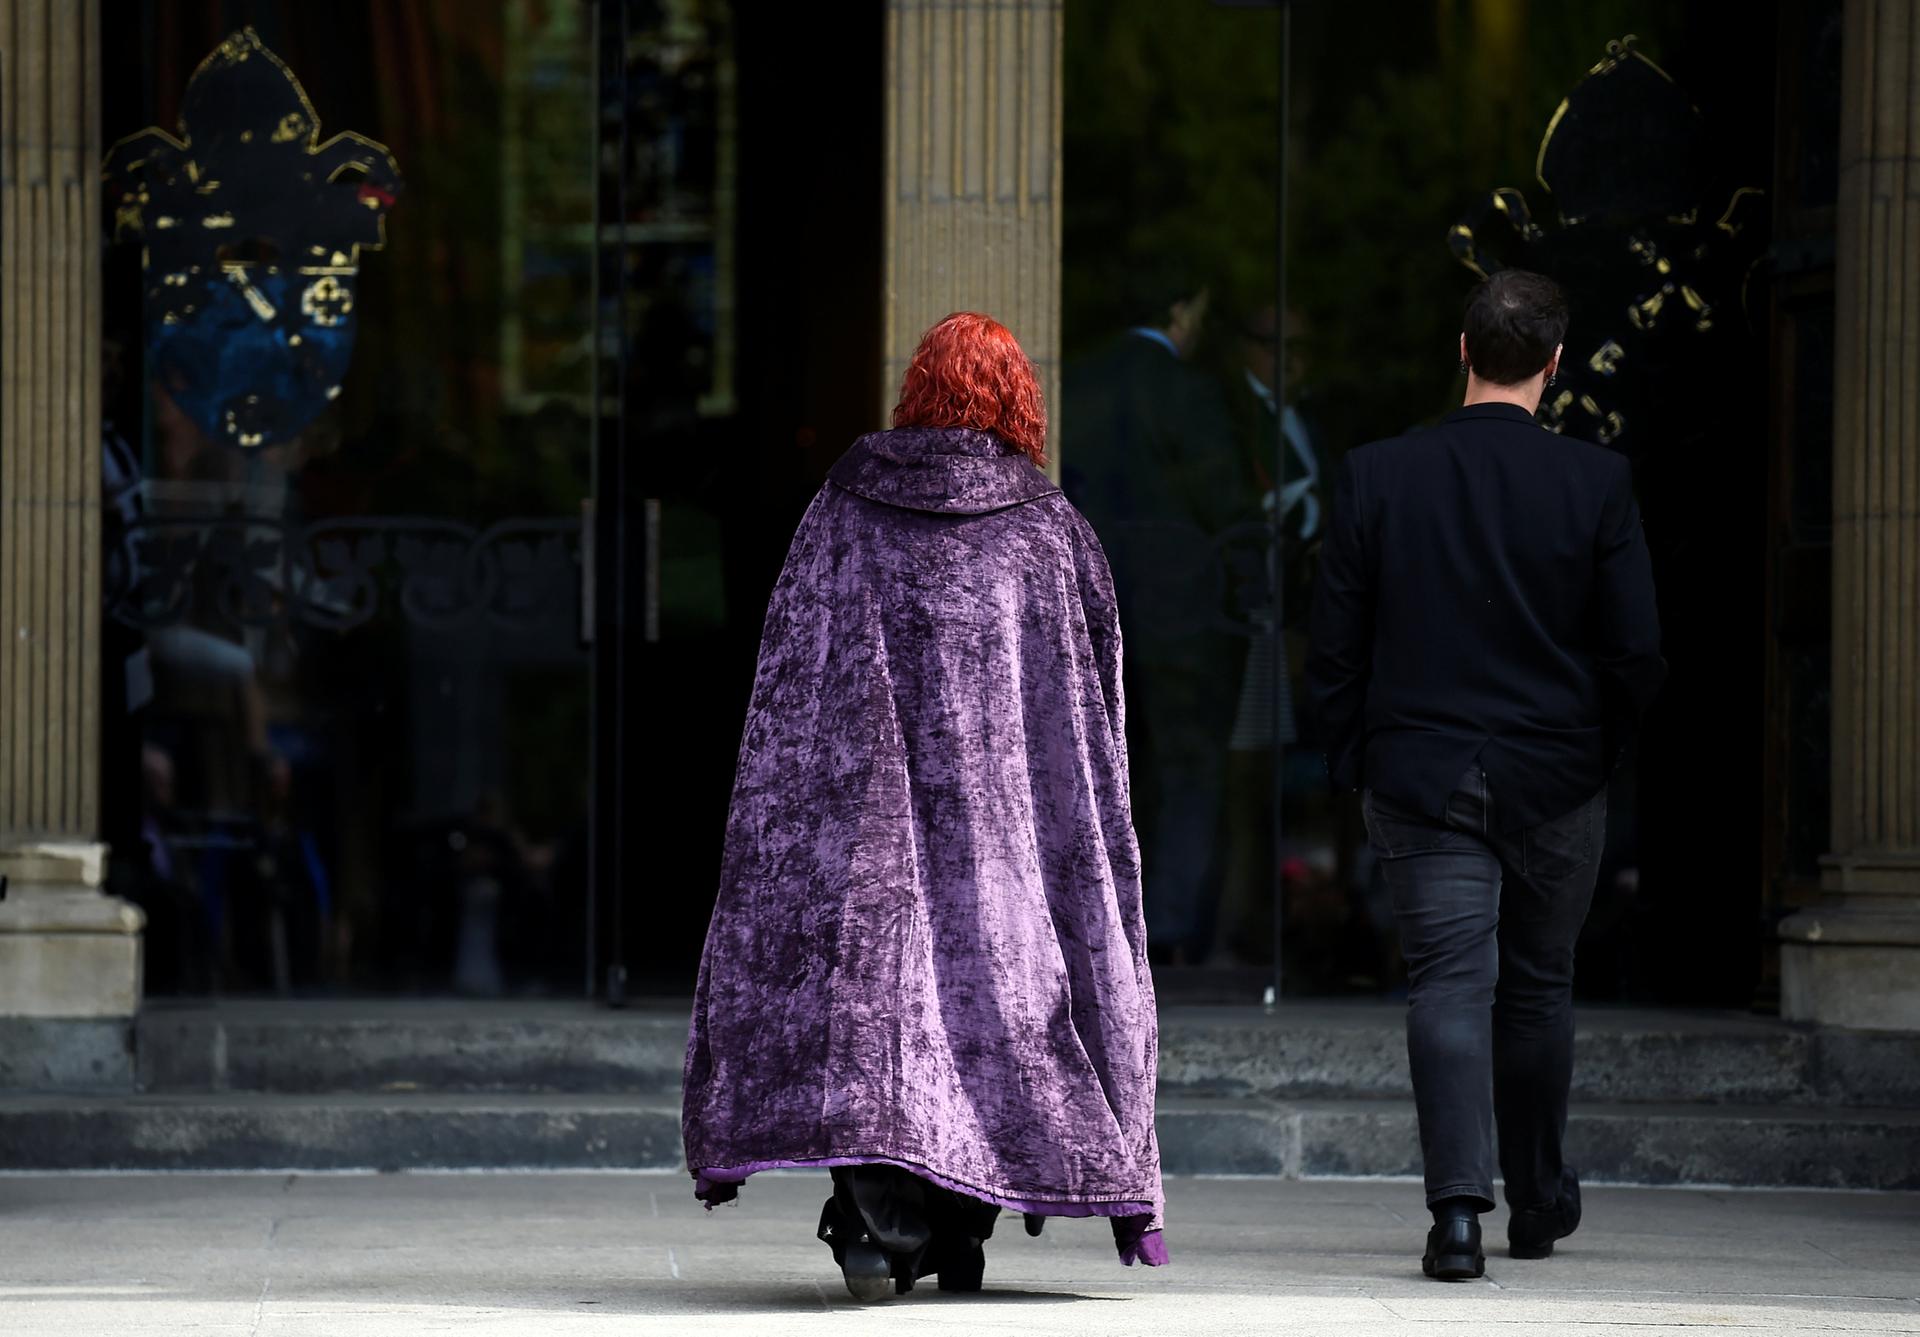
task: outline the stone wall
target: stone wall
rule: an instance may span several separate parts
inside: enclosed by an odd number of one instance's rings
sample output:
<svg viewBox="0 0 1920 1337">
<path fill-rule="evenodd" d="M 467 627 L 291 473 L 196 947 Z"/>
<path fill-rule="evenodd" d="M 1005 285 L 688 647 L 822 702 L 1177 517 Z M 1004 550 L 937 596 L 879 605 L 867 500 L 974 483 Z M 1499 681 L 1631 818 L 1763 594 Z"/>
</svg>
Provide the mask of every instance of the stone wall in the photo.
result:
<svg viewBox="0 0 1920 1337">
<path fill-rule="evenodd" d="M 1824 905 L 1792 915 L 1782 926 L 1783 1014 L 1790 1018 L 1863 1028 L 1920 1030 L 1920 321 L 1920 49 L 1920 16 L 1911 0 L 1845 0 L 1837 222 L 1834 483 L 1832 852 L 1823 869 Z"/>
<path fill-rule="evenodd" d="M 97 0 L 0 0 L 0 258 L 0 621 L 0 873 L 8 888 L 0 907 L 0 1017 L 93 1018 L 132 1015 L 140 998 L 140 911 L 101 893 L 105 852 L 98 843 L 101 587 L 100 108 Z"/>
<path fill-rule="evenodd" d="M 1062 0 L 888 0 L 886 34 L 883 356 L 883 421 L 892 408 L 908 361 L 925 329 L 956 310 L 980 310 L 1009 326 L 1035 364 L 1050 411 L 1058 412 L 1060 335 Z M 1058 442 L 1057 422 L 1050 425 L 1050 442 Z"/>
</svg>

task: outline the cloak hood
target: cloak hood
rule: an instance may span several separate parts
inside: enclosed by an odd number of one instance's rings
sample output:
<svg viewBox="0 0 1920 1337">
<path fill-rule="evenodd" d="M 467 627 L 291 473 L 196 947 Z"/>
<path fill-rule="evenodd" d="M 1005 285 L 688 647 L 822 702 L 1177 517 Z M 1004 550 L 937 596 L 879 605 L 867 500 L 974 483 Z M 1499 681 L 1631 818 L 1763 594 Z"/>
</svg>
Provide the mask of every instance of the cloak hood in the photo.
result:
<svg viewBox="0 0 1920 1337">
<path fill-rule="evenodd" d="M 958 515 L 987 514 L 1060 492 L 1027 455 L 989 432 L 965 428 L 904 428 L 872 433 L 858 439 L 829 471 L 828 481 L 846 491 L 880 504 L 923 513 Z"/>
</svg>

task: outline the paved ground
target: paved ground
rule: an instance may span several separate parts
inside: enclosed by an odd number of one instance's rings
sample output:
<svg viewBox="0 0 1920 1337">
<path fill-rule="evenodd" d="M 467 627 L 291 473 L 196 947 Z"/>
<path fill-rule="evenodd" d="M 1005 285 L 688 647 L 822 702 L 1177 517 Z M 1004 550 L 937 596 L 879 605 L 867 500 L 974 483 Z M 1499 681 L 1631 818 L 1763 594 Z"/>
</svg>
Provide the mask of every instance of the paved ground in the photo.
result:
<svg viewBox="0 0 1920 1337">
<path fill-rule="evenodd" d="M 1423 1228 L 1416 1185 L 1374 1181 L 1183 1180 L 1170 1182 L 1172 1268 L 1122 1270 L 1101 1223 L 1057 1221 L 1035 1242 L 1009 1218 L 988 1250 L 987 1293 L 960 1297 L 926 1289 L 863 1312 L 847 1298 L 827 1251 L 811 1239 L 825 1176 L 800 1174 L 756 1179 L 736 1206 L 703 1213 L 680 1175 L 517 1175 L 0 1177 L 0 1332 L 12 1337 L 189 1334 L 199 1337 L 413 1337 L 417 1334 L 811 1333 L 1204 1334 L 1634 1334 L 1693 1327 L 1764 1333 L 1920 1332 L 1920 1195 L 1590 1189 L 1586 1225 L 1551 1261 L 1518 1264 L 1492 1249 L 1487 1282 L 1444 1286 L 1418 1275 Z M 1490 1243 L 1505 1241 L 1498 1215 L 1488 1218 Z"/>
</svg>

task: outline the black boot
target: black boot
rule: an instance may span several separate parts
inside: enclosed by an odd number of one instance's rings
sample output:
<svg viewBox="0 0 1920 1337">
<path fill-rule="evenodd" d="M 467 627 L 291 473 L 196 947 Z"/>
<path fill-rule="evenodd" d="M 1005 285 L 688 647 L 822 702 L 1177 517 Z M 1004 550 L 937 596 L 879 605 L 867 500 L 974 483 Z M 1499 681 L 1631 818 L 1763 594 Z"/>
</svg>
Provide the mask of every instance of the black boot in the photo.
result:
<svg viewBox="0 0 1920 1337">
<path fill-rule="evenodd" d="M 1559 1193 L 1554 1202 L 1543 1208 L 1513 1210 L 1510 1215 L 1508 1230 L 1510 1256 L 1516 1259 L 1545 1259 L 1553 1253 L 1555 1241 L 1572 1234 L 1580 1224 L 1582 1212 L 1579 1181 L 1572 1168 L 1565 1168 Z"/>
<path fill-rule="evenodd" d="M 860 1222 L 849 1223 L 834 1198 L 829 1198 L 824 1206 L 816 1236 L 830 1246 L 835 1260 L 841 1267 L 847 1289 L 858 1301 L 871 1302 L 883 1299 L 888 1295 L 893 1268 L 890 1260 Z"/>
<path fill-rule="evenodd" d="M 1432 1207 L 1435 1223 L 1429 1233 L 1423 1264 L 1424 1274 L 1438 1280 L 1457 1281 L 1481 1278 L 1484 1274 L 1485 1262 L 1477 1205 L 1470 1199 L 1454 1198 L 1444 1200 Z"/>
<path fill-rule="evenodd" d="M 967 1237 L 947 1241 L 936 1269 L 938 1288 L 944 1292 L 977 1292 L 982 1289 L 985 1263 L 983 1242 L 977 1238 Z"/>
<path fill-rule="evenodd" d="M 904 1170 L 883 1164 L 836 1167 L 832 1172 L 835 1188 L 834 1206 L 840 1221 L 851 1227 L 855 1241 L 878 1251 L 885 1260 L 897 1295 L 912 1291 L 916 1279 L 927 1273 L 926 1258 L 935 1239 L 928 1198 L 931 1186 Z M 870 1278 L 878 1269 L 864 1253 L 859 1260 L 861 1285 L 855 1288 L 854 1273 L 848 1272 L 849 1287 L 866 1299 L 865 1290 L 884 1287 Z"/>
<path fill-rule="evenodd" d="M 951 1191 L 928 1187 L 929 1218 L 936 1232 L 920 1274 L 936 1273 L 940 1290 L 948 1292 L 977 1292 L 982 1289 L 985 1265 L 984 1244 L 991 1237 L 1000 1214 L 1000 1208 Z"/>
</svg>

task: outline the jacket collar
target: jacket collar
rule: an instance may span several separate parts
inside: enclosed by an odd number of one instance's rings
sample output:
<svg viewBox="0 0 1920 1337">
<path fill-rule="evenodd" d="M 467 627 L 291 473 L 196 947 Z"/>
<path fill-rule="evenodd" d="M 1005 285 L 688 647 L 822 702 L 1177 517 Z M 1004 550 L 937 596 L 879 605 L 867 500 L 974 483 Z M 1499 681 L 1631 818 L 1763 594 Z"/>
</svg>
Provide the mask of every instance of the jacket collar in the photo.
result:
<svg viewBox="0 0 1920 1337">
<path fill-rule="evenodd" d="M 836 486 L 874 502 L 903 509 L 938 514 L 984 514 L 1027 502 L 1061 491 L 1025 455 L 990 433 L 963 428 L 908 428 L 872 433 L 858 439 L 831 469 L 827 479 Z"/>
<path fill-rule="evenodd" d="M 1536 416 L 1515 405 L 1497 401 L 1487 401 L 1457 409 L 1447 415 L 1442 421 L 1447 423 L 1480 419 L 1496 420 L 1533 425 L 1537 425 Z"/>
</svg>

